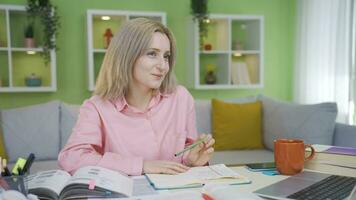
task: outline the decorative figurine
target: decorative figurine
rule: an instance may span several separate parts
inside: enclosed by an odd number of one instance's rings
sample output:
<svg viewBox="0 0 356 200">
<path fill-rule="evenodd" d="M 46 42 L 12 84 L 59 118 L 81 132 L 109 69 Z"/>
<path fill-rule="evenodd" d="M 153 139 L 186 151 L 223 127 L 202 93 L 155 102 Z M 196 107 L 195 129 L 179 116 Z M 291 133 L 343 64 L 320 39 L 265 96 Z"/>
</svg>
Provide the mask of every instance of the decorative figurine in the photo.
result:
<svg viewBox="0 0 356 200">
<path fill-rule="evenodd" d="M 107 49 L 110 43 L 113 36 L 113 34 L 110 28 L 107 28 L 104 34 L 105 41 L 104 46 L 105 49 Z"/>
</svg>

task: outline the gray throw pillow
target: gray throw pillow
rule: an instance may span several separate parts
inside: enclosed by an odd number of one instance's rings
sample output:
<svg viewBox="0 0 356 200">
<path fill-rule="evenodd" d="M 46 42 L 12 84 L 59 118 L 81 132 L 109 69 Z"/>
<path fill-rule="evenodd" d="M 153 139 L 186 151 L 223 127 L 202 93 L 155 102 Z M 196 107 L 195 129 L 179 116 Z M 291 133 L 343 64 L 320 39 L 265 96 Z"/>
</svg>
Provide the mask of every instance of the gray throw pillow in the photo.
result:
<svg viewBox="0 0 356 200">
<path fill-rule="evenodd" d="M 306 105 L 302 105 L 278 101 L 259 94 L 258 99 L 262 101 L 263 105 L 263 127 L 264 143 L 266 148 L 273 150 L 274 146 L 273 141 L 280 138 L 293 139 L 301 139 L 308 144 L 319 144 L 332 145 L 333 136 L 337 111 L 337 107 L 336 103 L 325 103 Z"/>
<path fill-rule="evenodd" d="M 68 139 L 72 132 L 72 130 L 76 123 L 78 118 L 79 113 L 80 105 L 76 105 L 64 103 L 61 103 L 60 116 L 60 128 L 61 126 L 60 132 L 61 136 L 60 143 L 60 148 L 62 149 L 67 142 Z"/>
<path fill-rule="evenodd" d="M 37 160 L 57 159 L 59 148 L 59 101 L 53 101 L 47 103 L 24 107 L 19 108 L 2 110 L 0 114 L 0 124 L 2 128 L 6 151 L 10 162 L 16 161 L 18 157 L 27 158 L 28 154 L 32 152 L 35 154 Z"/>
</svg>

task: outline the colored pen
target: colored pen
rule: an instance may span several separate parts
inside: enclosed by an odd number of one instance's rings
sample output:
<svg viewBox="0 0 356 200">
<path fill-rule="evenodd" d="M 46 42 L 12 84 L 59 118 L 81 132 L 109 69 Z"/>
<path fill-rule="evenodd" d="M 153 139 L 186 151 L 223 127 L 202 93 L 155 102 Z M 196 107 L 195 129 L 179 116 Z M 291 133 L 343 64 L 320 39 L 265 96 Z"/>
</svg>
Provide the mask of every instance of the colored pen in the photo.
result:
<svg viewBox="0 0 356 200">
<path fill-rule="evenodd" d="M 175 153 L 174 157 L 175 156 L 176 157 L 182 154 L 187 151 L 192 149 L 205 141 L 205 138 L 202 138 L 198 140 L 192 144 L 186 147 L 186 148 L 179 152 Z"/>
<path fill-rule="evenodd" d="M 11 176 L 12 175 L 10 171 L 7 167 L 7 161 L 8 160 L 4 159 L 2 161 L 2 166 L 4 171 L 3 174 L 5 176 Z"/>
<path fill-rule="evenodd" d="M 22 170 L 22 174 L 24 174 L 28 172 L 35 158 L 35 155 L 32 153 L 30 153 Z"/>
</svg>

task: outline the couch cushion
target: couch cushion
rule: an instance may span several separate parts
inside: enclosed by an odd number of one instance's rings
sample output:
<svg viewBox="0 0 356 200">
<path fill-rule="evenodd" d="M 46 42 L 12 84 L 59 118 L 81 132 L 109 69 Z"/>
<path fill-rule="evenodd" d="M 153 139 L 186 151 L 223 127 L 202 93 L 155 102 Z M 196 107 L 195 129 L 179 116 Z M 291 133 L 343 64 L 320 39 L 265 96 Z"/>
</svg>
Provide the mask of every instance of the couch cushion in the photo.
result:
<svg viewBox="0 0 356 200">
<path fill-rule="evenodd" d="M 212 133 L 211 126 L 211 100 L 195 100 L 196 120 L 197 129 L 199 133 Z M 257 98 L 256 96 L 248 96 L 250 97 L 238 98 L 228 99 L 224 100 L 225 102 L 238 103 L 242 103 L 255 102 Z"/>
<path fill-rule="evenodd" d="M 26 158 L 32 151 L 36 156 L 36 160 L 52 159 L 56 159 L 59 151 L 59 101 L 53 101 L 48 103 L 13 109 L 1 110 L 1 122 L 6 149 L 10 162 L 16 161 L 18 157 Z"/>
<path fill-rule="evenodd" d="M 263 131 L 265 148 L 274 149 L 273 141 L 278 138 L 295 139 L 301 139 L 310 144 L 323 144 L 330 145 L 332 144 L 335 122 L 337 111 L 337 107 L 336 103 L 324 103 L 309 105 L 301 105 L 278 101 L 272 99 L 259 94 L 258 98 L 263 102 Z"/>
<path fill-rule="evenodd" d="M 60 116 L 60 128 L 61 126 L 60 132 L 61 136 L 60 141 L 60 148 L 62 149 L 67 142 L 67 141 L 78 118 L 80 105 L 76 105 L 64 103 L 61 103 Z"/>
<path fill-rule="evenodd" d="M 263 148 L 262 142 L 261 127 L 261 101 L 250 103 L 229 103 L 213 99 L 212 102 L 212 115 L 213 135 L 216 142 L 214 146 L 215 150 L 226 150 L 249 149 L 259 149 Z"/>
<path fill-rule="evenodd" d="M 272 151 L 262 149 L 260 150 L 245 150 L 225 151 L 218 151 L 214 152 L 213 156 L 209 162 L 211 164 L 218 164 L 223 163 L 228 165 L 241 164 L 255 163 L 270 162 L 274 162 L 274 155 Z"/>
</svg>

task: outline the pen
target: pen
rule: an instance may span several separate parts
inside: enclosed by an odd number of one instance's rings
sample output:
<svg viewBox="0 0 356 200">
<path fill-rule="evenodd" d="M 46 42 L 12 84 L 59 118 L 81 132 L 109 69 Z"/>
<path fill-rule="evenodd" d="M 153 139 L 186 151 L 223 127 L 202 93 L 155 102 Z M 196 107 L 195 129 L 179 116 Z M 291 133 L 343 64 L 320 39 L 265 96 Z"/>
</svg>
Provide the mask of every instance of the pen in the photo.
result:
<svg viewBox="0 0 356 200">
<path fill-rule="evenodd" d="M 7 161 L 8 160 L 4 159 L 2 161 L 2 166 L 4 171 L 3 174 L 5 176 L 11 176 L 12 175 L 10 171 L 7 167 Z"/>
<path fill-rule="evenodd" d="M 174 154 L 175 158 L 176 157 L 180 155 L 189 150 L 190 150 L 200 144 L 204 142 L 205 140 L 205 138 L 202 138 L 198 140 L 192 144 L 188 146 L 184 149 L 181 151 Z"/>
<path fill-rule="evenodd" d="M 22 174 L 24 174 L 28 172 L 35 158 L 35 155 L 32 153 L 30 153 L 23 168 L 22 169 Z"/>
</svg>

